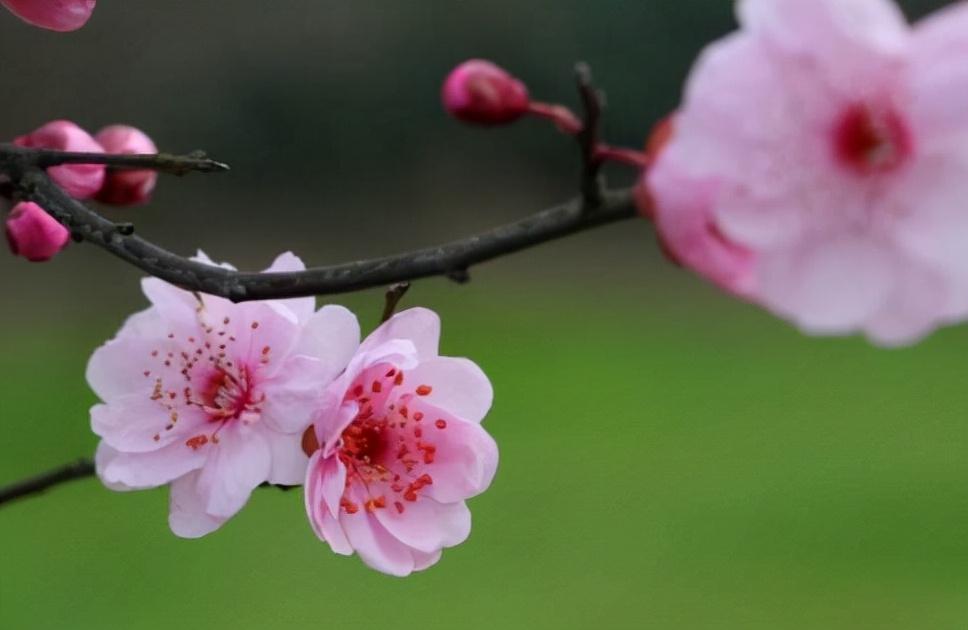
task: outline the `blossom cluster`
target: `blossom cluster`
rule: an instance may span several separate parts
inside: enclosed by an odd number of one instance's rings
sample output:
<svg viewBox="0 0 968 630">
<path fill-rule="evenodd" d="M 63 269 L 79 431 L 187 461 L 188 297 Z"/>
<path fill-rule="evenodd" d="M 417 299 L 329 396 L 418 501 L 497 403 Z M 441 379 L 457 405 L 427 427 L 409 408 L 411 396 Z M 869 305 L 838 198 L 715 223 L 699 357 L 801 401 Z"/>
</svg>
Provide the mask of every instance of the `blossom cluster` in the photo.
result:
<svg viewBox="0 0 968 630">
<path fill-rule="evenodd" d="M 157 180 L 157 173 L 150 170 L 108 170 L 104 165 L 90 164 L 67 164 L 50 168 L 48 174 L 66 193 L 79 200 L 94 199 L 107 204 L 123 206 L 139 205 L 149 202 Z M 21 147 L 73 152 L 127 154 L 153 154 L 157 152 L 156 144 L 143 132 L 128 125 L 113 125 L 103 128 L 93 136 L 75 123 L 65 120 L 56 120 L 14 140 L 14 144 Z M 33 202 L 21 202 L 12 209 L 6 220 L 5 231 L 12 252 L 34 262 L 47 261 L 67 245 L 70 236 L 68 230 Z"/>
<path fill-rule="evenodd" d="M 325 306 L 316 311 L 313 297 L 235 304 L 221 298 L 188 292 L 151 277 L 141 284 L 152 306 L 128 319 L 116 337 L 93 353 L 86 378 L 102 402 L 91 409 L 92 429 L 101 439 L 96 458 L 98 476 L 113 490 L 135 490 L 170 485 L 170 528 L 181 537 L 200 537 L 217 529 L 245 505 L 254 489 L 263 484 L 305 485 L 305 509 L 314 532 L 338 554 L 358 554 L 366 564 L 385 573 L 402 576 L 435 564 L 443 550 L 467 539 L 472 521 L 465 501 L 489 487 L 499 459 L 496 444 L 480 424 L 492 403 L 492 388 L 485 374 L 470 360 L 439 355 L 440 320 L 433 312 L 418 307 L 395 315 L 361 342 L 356 316 L 340 306 Z M 300 259 L 285 253 L 266 271 L 281 272 L 303 270 Z M 196 259 L 213 265 L 202 253 Z"/>
</svg>

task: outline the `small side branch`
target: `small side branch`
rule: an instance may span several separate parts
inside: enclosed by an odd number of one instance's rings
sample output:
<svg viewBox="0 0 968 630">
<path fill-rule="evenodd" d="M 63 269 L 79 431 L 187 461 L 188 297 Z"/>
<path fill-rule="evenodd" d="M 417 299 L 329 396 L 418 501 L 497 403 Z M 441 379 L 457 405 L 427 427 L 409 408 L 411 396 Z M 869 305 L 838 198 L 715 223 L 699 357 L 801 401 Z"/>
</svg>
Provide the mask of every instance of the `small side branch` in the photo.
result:
<svg viewBox="0 0 968 630">
<path fill-rule="evenodd" d="M 88 459 L 80 459 L 72 463 L 52 470 L 37 476 L 20 481 L 0 489 L 0 505 L 22 498 L 42 493 L 55 486 L 68 482 L 93 476 L 95 472 L 94 462 Z"/>
<path fill-rule="evenodd" d="M 385 294 L 385 306 L 381 318 L 381 323 L 387 322 L 394 314 L 400 302 L 409 290 L 411 286 L 409 282 L 405 282 L 392 285 Z"/>
<path fill-rule="evenodd" d="M 18 147 L 10 144 L 1 144 L 0 149 L 3 164 L 16 163 L 22 171 L 32 167 L 43 169 L 70 164 L 84 164 L 105 165 L 113 169 L 136 170 L 151 170 L 180 176 L 191 172 L 208 173 L 224 172 L 230 170 L 229 165 L 210 159 L 203 151 L 196 151 L 186 155 L 177 155 L 165 153 L 153 154 L 115 154 L 80 152 L 66 152 L 51 150 Z"/>
<path fill-rule="evenodd" d="M 601 124 L 605 103 L 604 93 L 594 86 L 590 66 L 585 63 L 578 63 L 575 70 L 578 90 L 583 110 L 583 126 L 577 137 L 581 149 L 583 162 L 582 183 L 582 195 L 589 209 L 595 209 L 601 204 L 604 187 L 604 183 L 600 175 L 602 159 L 598 151 L 601 140 Z"/>
</svg>

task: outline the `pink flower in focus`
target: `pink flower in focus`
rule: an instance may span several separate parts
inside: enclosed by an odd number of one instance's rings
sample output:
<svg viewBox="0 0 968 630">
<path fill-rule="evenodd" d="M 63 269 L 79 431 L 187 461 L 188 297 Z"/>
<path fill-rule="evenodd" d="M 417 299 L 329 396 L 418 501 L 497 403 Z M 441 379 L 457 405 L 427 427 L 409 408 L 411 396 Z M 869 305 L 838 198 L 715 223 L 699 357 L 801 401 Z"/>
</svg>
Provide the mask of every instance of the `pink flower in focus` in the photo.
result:
<svg viewBox="0 0 968 630">
<path fill-rule="evenodd" d="M 116 337 L 97 350 L 88 364 L 87 380 L 103 402 L 91 408 L 92 430 L 102 438 L 96 458 L 98 476 L 111 489 L 132 490 L 171 484 L 169 525 L 176 535 L 196 538 L 214 530 L 243 507 L 253 489 L 262 483 L 297 485 L 303 481 L 308 459 L 300 447 L 302 435 L 319 405 L 322 390 L 344 369 L 359 341 L 359 328 L 354 316 L 342 307 L 327 306 L 314 313 L 314 298 L 234 304 L 221 298 L 194 295 L 153 277 L 141 282 L 152 307 L 130 317 Z M 282 254 L 268 271 L 304 270 L 302 262 L 291 254 Z"/>
<path fill-rule="evenodd" d="M 148 202 L 155 187 L 158 177 L 156 172 L 151 170 L 109 170 L 106 174 L 103 186 L 97 194 L 97 199 L 105 203 L 117 205 L 140 205 Z M 101 145 L 105 152 L 115 154 L 157 154 L 157 148 L 151 138 L 137 128 L 124 125 L 112 125 L 101 130 L 95 136 L 95 141 Z"/>
<path fill-rule="evenodd" d="M 87 22 L 95 8 L 96 0 L 0 0 L 0 4 L 25 21 L 36 26 L 52 30 L 65 32 L 79 29 Z"/>
<path fill-rule="evenodd" d="M 62 151 L 104 153 L 103 148 L 84 130 L 74 123 L 66 120 L 57 120 L 46 124 L 29 134 L 14 139 L 14 145 L 29 148 L 51 149 Z M 105 166 L 101 165 L 72 164 L 48 168 L 49 176 L 70 195 L 77 199 L 87 199 L 93 197 L 102 187 L 105 176 Z"/>
<path fill-rule="evenodd" d="M 812 333 L 839 334 L 862 331 L 881 344 L 910 343 L 936 327 L 968 316 L 968 101 L 968 3 L 958 3 L 910 29 L 896 6 L 886 0 L 743 0 L 737 5 L 741 30 L 706 49 L 690 79 L 673 137 L 647 176 L 659 231 L 678 259 L 723 287 L 763 305 Z"/>
<path fill-rule="evenodd" d="M 399 577 L 432 566 L 440 557 L 442 549 L 462 543 L 470 533 L 471 516 L 464 501 L 486 490 L 495 474 L 498 458 L 497 445 L 479 424 L 491 406 L 492 388 L 486 376 L 470 360 L 438 356 L 439 318 L 427 309 L 411 309 L 393 317 L 364 340 L 346 371 L 327 389 L 324 405 L 304 439 L 304 449 L 312 453 L 305 485 L 306 509 L 315 532 L 339 555 L 357 553 L 368 566 Z"/>
<path fill-rule="evenodd" d="M 483 125 L 498 125 L 513 122 L 528 112 L 530 103 L 528 91 L 525 85 L 502 68 L 489 61 L 478 59 L 472 59 L 457 66 L 448 76 L 443 86 L 441 95 L 445 110 L 460 121 Z"/>
<path fill-rule="evenodd" d="M 49 260 L 67 245 L 70 235 L 67 229 L 35 203 L 29 202 L 20 202 L 12 209 L 6 220 L 5 226 L 7 239 L 12 252 L 32 262 L 43 262 Z"/>
</svg>

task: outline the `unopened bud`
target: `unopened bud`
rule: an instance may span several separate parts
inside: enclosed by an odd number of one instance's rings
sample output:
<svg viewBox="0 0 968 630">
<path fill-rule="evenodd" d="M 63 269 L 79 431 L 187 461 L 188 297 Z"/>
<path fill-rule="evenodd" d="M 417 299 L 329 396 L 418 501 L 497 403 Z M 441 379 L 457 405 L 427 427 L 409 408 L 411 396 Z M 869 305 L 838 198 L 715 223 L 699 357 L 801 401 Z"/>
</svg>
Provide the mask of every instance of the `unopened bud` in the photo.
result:
<svg viewBox="0 0 968 630">
<path fill-rule="evenodd" d="M 14 139 L 14 144 L 21 147 L 57 150 L 61 151 L 103 153 L 102 147 L 84 130 L 74 123 L 66 120 L 59 120 L 48 123 L 29 134 Z M 87 199 L 93 197 L 102 187 L 105 174 L 105 165 L 70 164 L 48 168 L 49 176 L 70 195 L 77 199 Z"/>
<path fill-rule="evenodd" d="M 108 169 L 103 186 L 97 195 L 97 199 L 105 203 L 117 205 L 139 205 L 148 202 L 155 187 L 158 177 L 156 172 L 151 170 L 116 170 Z M 95 139 L 103 148 L 106 153 L 115 154 L 157 154 L 157 148 L 152 140 L 141 131 L 133 127 L 122 125 L 113 125 L 103 129 L 96 134 Z"/>
<path fill-rule="evenodd" d="M 66 246 L 70 235 L 67 229 L 36 204 L 31 202 L 21 202 L 16 205 L 6 219 L 5 230 L 7 239 L 12 252 L 33 262 L 41 262 L 49 260 Z"/>
<path fill-rule="evenodd" d="M 72 31 L 80 28 L 87 22 L 95 8 L 96 0 L 2 0 L 2 4 L 13 13 L 25 21 L 39 27 L 61 32 Z"/>
<path fill-rule="evenodd" d="M 456 67 L 447 78 L 442 89 L 442 101 L 447 112 L 459 120 L 470 123 L 484 125 L 498 125 L 513 122 L 528 112 L 530 101 L 527 88 L 523 83 L 495 64 L 486 60 L 474 59 L 465 62 Z"/>
</svg>

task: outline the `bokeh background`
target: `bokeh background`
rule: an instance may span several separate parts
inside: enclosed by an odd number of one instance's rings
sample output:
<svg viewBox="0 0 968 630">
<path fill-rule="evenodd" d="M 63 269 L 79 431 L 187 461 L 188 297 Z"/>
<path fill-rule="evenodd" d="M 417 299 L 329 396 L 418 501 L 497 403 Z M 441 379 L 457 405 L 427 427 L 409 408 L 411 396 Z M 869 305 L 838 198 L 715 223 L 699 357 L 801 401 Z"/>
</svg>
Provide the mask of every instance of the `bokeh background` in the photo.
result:
<svg viewBox="0 0 968 630">
<path fill-rule="evenodd" d="M 439 280 L 419 281 L 406 302 L 435 308 L 444 316 L 444 351 L 478 360 L 493 380 L 498 395 L 487 425 L 503 449 L 499 474 L 490 492 L 472 501 L 475 523 L 471 538 L 432 569 L 403 581 L 374 573 L 354 558 L 337 557 L 315 539 L 304 518 L 300 492 L 258 491 L 247 508 L 220 531 L 199 541 L 181 541 L 167 531 L 165 490 L 116 495 L 88 479 L 0 509 L 0 628 L 518 628 L 965 629 L 968 621 L 968 327 L 943 330 L 914 348 L 887 352 L 858 339 L 807 339 L 774 318 L 722 295 L 662 260 L 646 222 L 609 227 L 479 267 L 466 287 Z M 573 103 L 571 65 L 586 59 L 609 94 L 608 139 L 639 146 L 654 121 L 674 107 L 689 66 L 703 45 L 735 27 L 728 0 L 493 0 L 485 3 L 304 0 L 102 0 L 88 28 L 63 36 L 33 29 L 0 11 L 4 96 L 0 103 L 0 137 L 10 138 L 60 116 L 94 129 L 113 122 L 135 122 L 171 152 L 202 148 L 234 165 L 231 174 L 165 180 L 150 208 L 108 212 L 178 252 L 203 247 L 214 257 L 256 270 L 287 248 L 318 264 L 389 253 L 465 235 L 537 210 L 575 194 L 577 167 L 573 145 L 537 121 L 494 132 L 465 128 L 445 118 L 437 102 L 440 81 L 452 65 L 468 56 L 487 56 L 516 71 L 541 99 Z M 86 359 L 143 302 L 137 273 L 90 246 L 80 244 L 44 266 L 0 259 L 0 484 L 93 452 L 86 411 L 95 400 L 82 378 Z M 369 328 L 383 306 L 380 290 L 332 298 L 354 309 Z M 901 2 L 912 18 L 946 3 L 940 0 Z M 614 184 L 628 183 L 629 172 L 610 172 Z"/>
</svg>

